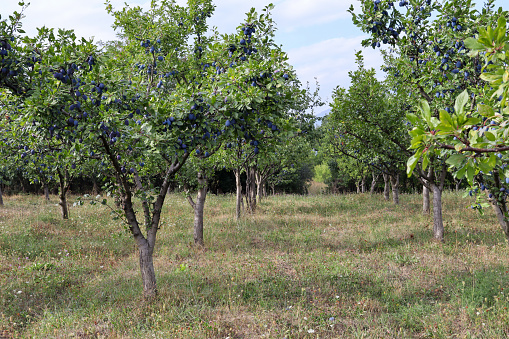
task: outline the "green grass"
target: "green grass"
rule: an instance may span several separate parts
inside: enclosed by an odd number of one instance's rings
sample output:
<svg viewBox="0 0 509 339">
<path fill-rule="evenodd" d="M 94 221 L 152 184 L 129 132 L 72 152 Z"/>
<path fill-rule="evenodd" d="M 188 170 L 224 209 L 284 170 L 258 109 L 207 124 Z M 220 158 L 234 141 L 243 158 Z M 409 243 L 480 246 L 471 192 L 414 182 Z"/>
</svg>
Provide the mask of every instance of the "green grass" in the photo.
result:
<svg viewBox="0 0 509 339">
<path fill-rule="evenodd" d="M 159 296 L 151 302 L 143 301 L 136 248 L 132 239 L 104 206 L 70 207 L 70 220 L 60 220 L 56 197 L 48 204 L 39 196 L 14 196 L 5 198 L 6 205 L 0 210 L 0 338 L 309 338 L 505 338 L 509 336 L 509 248 L 491 210 L 482 216 L 467 208 L 472 203 L 453 192 L 444 195 L 444 220 L 446 227 L 446 243 L 432 242 L 432 218 L 421 214 L 421 197 L 417 195 L 402 195 L 399 207 L 384 201 L 380 195 L 302 196 L 275 196 L 263 200 L 256 215 L 248 215 L 238 222 L 234 218 L 234 196 L 211 196 L 207 198 L 205 228 L 206 250 L 198 250 L 192 244 L 192 211 L 183 196 L 171 195 L 166 202 L 154 260 L 158 282 Z"/>
</svg>

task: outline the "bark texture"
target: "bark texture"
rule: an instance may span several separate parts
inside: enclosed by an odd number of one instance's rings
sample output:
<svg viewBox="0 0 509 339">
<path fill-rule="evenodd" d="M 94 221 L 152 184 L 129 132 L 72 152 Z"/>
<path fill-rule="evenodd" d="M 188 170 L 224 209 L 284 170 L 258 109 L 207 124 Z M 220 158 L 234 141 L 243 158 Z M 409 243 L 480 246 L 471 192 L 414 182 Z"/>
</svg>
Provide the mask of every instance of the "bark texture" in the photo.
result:
<svg viewBox="0 0 509 339">
<path fill-rule="evenodd" d="M 49 193 L 49 189 L 47 184 L 45 183 L 43 188 L 45 197 L 45 200 L 48 201 L 50 200 Z"/>
<path fill-rule="evenodd" d="M 442 189 L 437 185 L 433 183 L 432 185 L 433 197 L 433 234 L 435 239 L 441 242 L 445 241 L 444 240 L 444 229 L 442 213 Z"/>
<path fill-rule="evenodd" d="M 67 201 L 66 197 L 68 189 L 69 189 L 69 181 L 68 172 L 66 171 L 62 172 L 62 170 L 58 170 L 59 184 L 59 203 L 61 210 L 61 214 L 63 219 L 68 219 L 69 217 L 69 213 Z"/>
<path fill-rule="evenodd" d="M 375 174 L 373 171 L 372 176 L 372 180 L 370 188 L 370 194 L 374 194 L 375 192 L 376 185 L 378 181 L 379 177 L 379 174 Z"/>
<path fill-rule="evenodd" d="M 196 203 L 189 194 L 188 196 L 188 200 L 194 211 L 194 230 L 193 234 L 194 240 L 195 245 L 202 247 L 204 246 L 203 226 L 204 216 L 204 209 L 207 191 L 207 181 L 201 172 L 198 172 L 197 178 L 199 184 L 199 188 L 197 194 Z"/>
<path fill-rule="evenodd" d="M 253 166 L 248 166 L 246 169 L 246 205 L 248 213 L 255 213 L 256 209 L 257 202 L 256 197 L 256 168 Z"/>
<path fill-rule="evenodd" d="M 139 245 L 139 259 L 141 275 L 142 276 L 143 292 L 145 298 L 150 299 L 157 295 L 157 286 L 155 272 L 153 262 L 153 252 L 154 248 L 146 241 Z"/>
<path fill-rule="evenodd" d="M 395 174 L 390 176 L 391 188 L 392 186 L 393 200 L 394 204 L 399 204 L 399 175 L 397 174 Z"/>
<path fill-rule="evenodd" d="M 509 213 L 504 193 L 500 194 L 500 189 L 501 185 L 500 178 L 499 174 L 497 170 L 493 171 L 493 175 L 495 183 L 495 192 L 492 192 L 493 198 L 488 199 L 491 203 L 500 225 L 509 244 Z M 501 194 L 501 197 L 497 196 Z"/>
<path fill-rule="evenodd" d="M 422 192 L 423 200 L 423 208 L 422 210 L 423 214 L 429 214 L 430 212 L 430 192 L 429 188 L 425 185 L 423 185 L 423 194 Z"/>
<path fill-rule="evenodd" d="M 236 218 L 238 221 L 241 217 L 241 213 L 242 195 L 242 189 L 240 173 L 240 169 L 237 169 L 233 171 L 236 179 Z"/>
<path fill-rule="evenodd" d="M 390 182 L 389 175 L 384 173 L 383 172 L 384 186 L 384 198 L 387 202 L 390 198 L 390 188 L 389 190 Z"/>
<path fill-rule="evenodd" d="M 428 181 L 426 179 L 422 179 L 423 185 L 423 214 L 428 214 L 429 216 L 430 210 L 430 190 Z M 431 178 L 433 177 L 433 167 L 429 166 L 427 174 L 428 177 Z"/>
</svg>

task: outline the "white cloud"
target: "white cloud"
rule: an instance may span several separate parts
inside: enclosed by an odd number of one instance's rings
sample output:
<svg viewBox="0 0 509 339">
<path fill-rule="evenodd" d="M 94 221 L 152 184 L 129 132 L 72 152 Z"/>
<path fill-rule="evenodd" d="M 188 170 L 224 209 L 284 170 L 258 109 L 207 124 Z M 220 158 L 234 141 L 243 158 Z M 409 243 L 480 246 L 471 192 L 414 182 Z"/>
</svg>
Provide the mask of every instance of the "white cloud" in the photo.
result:
<svg viewBox="0 0 509 339">
<path fill-rule="evenodd" d="M 275 5 L 272 15 L 277 27 L 281 30 L 288 32 L 301 28 L 324 24 L 340 19 L 346 19 L 350 22 L 350 14 L 346 11 L 350 6 L 350 2 L 342 0 L 281 0 L 277 1 L 269 0 L 258 0 L 255 2 L 241 2 L 237 0 L 218 0 L 214 2 L 216 6 L 216 11 L 210 22 L 219 28 L 223 32 L 231 32 L 245 19 L 245 15 L 253 6 L 259 14 L 264 7 L 272 3 Z"/>
<path fill-rule="evenodd" d="M 230 33 L 245 19 L 245 15 L 254 5 L 259 12 L 272 1 L 275 5 L 273 16 L 278 28 L 288 35 L 299 29 L 308 29 L 313 26 L 313 33 L 316 29 L 316 42 L 310 45 L 288 50 L 291 64 L 295 67 L 302 82 L 308 81 L 313 85 L 316 76 L 321 86 L 322 98 L 330 97 L 333 89 L 338 85 L 347 88 L 349 84 L 348 71 L 355 69 L 355 50 L 362 50 L 361 43 L 362 37 L 346 38 L 340 37 L 345 27 L 351 31 L 356 29 L 351 23 L 349 15 L 346 11 L 351 1 L 337 0 L 259 0 L 252 2 L 233 0 L 215 0 L 216 10 L 209 23 L 218 27 L 221 32 Z M 96 40 L 110 40 L 115 38 L 115 34 L 111 26 L 114 20 L 105 10 L 104 0 L 33 0 L 25 13 L 26 17 L 23 21 L 23 26 L 29 34 L 36 34 L 35 27 L 40 27 L 44 25 L 48 27 L 73 28 L 78 36 L 88 37 L 95 36 Z M 338 38 L 320 41 L 320 25 L 337 21 L 338 28 L 337 33 Z M 382 62 L 379 51 L 370 49 L 364 50 L 365 64 L 378 70 Z M 19 8 L 16 0 L 2 0 L 1 13 L 3 18 Z M 126 1 L 132 5 L 139 5 L 147 9 L 150 0 Z M 124 4 L 124 0 L 111 0 L 112 5 L 119 10 Z M 178 4 L 184 4 L 186 0 L 178 0 Z M 285 41 L 281 41 L 284 49 Z"/>
<path fill-rule="evenodd" d="M 353 38 L 338 38 L 321 41 L 311 45 L 293 49 L 288 51 L 289 61 L 295 68 L 300 80 L 304 83 L 308 80 L 312 85 L 316 76 L 321 88 L 320 93 L 323 100 L 330 99 L 333 90 L 336 86 L 349 87 L 350 79 L 347 72 L 356 69 L 355 60 L 355 51 L 362 50 L 365 62 L 365 66 L 369 68 L 373 67 L 378 71 L 383 62 L 378 50 L 365 49 L 361 46 L 362 36 Z M 383 75 L 378 72 L 380 77 Z"/>
<path fill-rule="evenodd" d="M 343 18 L 349 18 L 349 14 L 347 11 L 351 4 L 345 1 L 329 0 L 284 0 L 276 5 L 274 15 L 279 20 L 275 20 L 280 28 L 286 31 L 292 31 L 300 27 L 310 26 L 328 23 Z"/>
<path fill-rule="evenodd" d="M 111 40 L 115 39 L 115 33 L 112 27 L 114 19 L 111 15 L 106 12 L 106 6 L 103 0 L 32 0 L 27 8 L 23 13 L 26 17 L 22 20 L 23 28 L 28 34 L 33 35 L 37 33 L 36 28 L 40 27 L 73 29 L 77 36 L 86 38 L 95 37 L 94 41 L 101 40 Z M 7 4 L 2 3 L 1 14 L 4 19 L 14 11 L 19 12 L 21 8 L 17 5 L 18 0 L 5 0 Z M 119 9 L 124 6 L 124 1 L 120 0 L 112 0 L 111 2 L 114 8 Z M 129 1 L 129 4 L 147 6 L 149 0 L 142 0 L 138 1 Z"/>
</svg>

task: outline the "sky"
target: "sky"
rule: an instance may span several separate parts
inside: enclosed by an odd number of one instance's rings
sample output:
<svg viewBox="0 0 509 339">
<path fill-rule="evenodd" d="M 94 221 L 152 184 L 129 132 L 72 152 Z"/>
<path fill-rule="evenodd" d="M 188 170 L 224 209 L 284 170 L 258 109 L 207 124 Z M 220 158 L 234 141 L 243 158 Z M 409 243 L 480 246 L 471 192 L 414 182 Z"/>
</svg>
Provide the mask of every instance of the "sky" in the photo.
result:
<svg viewBox="0 0 509 339">
<path fill-rule="evenodd" d="M 371 48 L 363 49 L 360 42 L 367 36 L 353 25 L 348 9 L 352 3 L 357 9 L 360 7 L 356 0 L 263 0 L 250 1 L 229 0 L 215 0 L 216 10 L 209 22 L 211 26 L 216 26 L 221 33 L 232 33 L 245 18 L 245 14 L 254 6 L 259 13 L 269 3 L 274 3 L 273 18 L 277 26 L 276 41 L 289 56 L 289 61 L 294 67 L 302 84 L 308 82 L 314 87 L 316 77 L 320 85 L 320 97 L 329 103 L 334 87 L 339 86 L 347 88 L 349 84 L 348 72 L 355 69 L 355 52 L 362 49 L 365 59 L 365 65 L 379 70 L 382 60 L 378 51 Z M 78 36 L 106 41 L 115 39 L 115 33 L 112 27 L 113 19 L 105 10 L 104 0 L 33 0 L 24 12 L 23 29 L 30 35 L 36 34 L 36 27 L 43 27 L 74 29 Z M 14 11 L 19 11 L 18 0 L 1 0 L 0 13 L 3 19 Z M 126 3 L 132 6 L 138 5 L 147 8 L 151 2 L 147 0 L 110 0 L 115 9 L 120 9 Z M 327 109 L 327 106 L 317 109 L 318 113 Z M 178 0 L 182 5 L 185 0 Z"/>
</svg>

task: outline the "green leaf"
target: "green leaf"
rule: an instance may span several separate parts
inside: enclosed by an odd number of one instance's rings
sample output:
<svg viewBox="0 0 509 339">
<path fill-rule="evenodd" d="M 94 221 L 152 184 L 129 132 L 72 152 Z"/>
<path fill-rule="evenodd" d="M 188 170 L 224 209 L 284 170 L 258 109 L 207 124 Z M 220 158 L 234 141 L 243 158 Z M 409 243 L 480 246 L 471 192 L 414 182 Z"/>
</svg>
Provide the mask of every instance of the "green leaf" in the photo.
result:
<svg viewBox="0 0 509 339">
<path fill-rule="evenodd" d="M 488 131 L 484 132 L 484 134 L 488 140 L 493 142 L 494 140 L 495 142 L 496 138 L 494 134 Z"/>
<path fill-rule="evenodd" d="M 411 113 L 407 113 L 406 116 L 406 117 L 409 121 L 411 124 L 416 125 L 418 124 L 419 120 L 419 119 L 415 114 Z"/>
<path fill-rule="evenodd" d="M 440 110 L 439 114 L 441 123 L 445 126 L 448 127 L 453 127 L 453 125 L 454 125 L 451 117 L 448 112 L 447 112 L 444 110 Z"/>
<path fill-rule="evenodd" d="M 425 171 L 427 168 L 429 164 L 429 157 L 425 154 L 424 156 L 423 154 L 422 169 Z"/>
<path fill-rule="evenodd" d="M 464 167 L 462 168 L 456 172 L 456 176 L 459 180 L 460 179 L 464 178 L 466 171 L 467 167 Z"/>
<path fill-rule="evenodd" d="M 480 170 L 481 170 L 486 173 L 490 172 L 493 168 L 489 166 L 488 159 L 483 159 L 485 160 L 481 160 L 478 162 Z"/>
<path fill-rule="evenodd" d="M 429 105 L 427 101 L 425 100 L 421 100 L 420 104 L 421 104 L 419 108 L 421 111 L 423 119 L 429 124 L 427 125 L 431 125 L 431 113 Z"/>
<path fill-rule="evenodd" d="M 498 31 L 498 35 L 496 38 L 497 42 L 502 43 L 506 33 L 506 20 L 504 16 L 502 14 L 498 19 L 498 25 L 497 29 Z"/>
<path fill-rule="evenodd" d="M 488 105 L 480 104 L 478 106 L 478 110 L 480 114 L 484 117 L 490 118 L 494 116 L 495 114 L 493 108 Z"/>
<path fill-rule="evenodd" d="M 467 164 L 468 168 L 467 166 L 466 177 L 467 179 L 471 186 L 473 183 L 473 179 L 475 172 L 475 171 L 474 167 L 469 164 Z"/>
<path fill-rule="evenodd" d="M 463 109 L 465 105 L 468 101 L 468 94 L 467 89 L 457 96 L 455 103 L 455 111 L 457 115 L 460 115 L 462 112 L 463 114 Z"/>
<path fill-rule="evenodd" d="M 475 38 L 470 37 L 464 40 L 464 42 L 466 47 L 471 50 L 480 50 L 484 49 L 484 45 L 475 39 Z"/>
<path fill-rule="evenodd" d="M 466 156 L 462 154 L 454 154 L 450 156 L 446 161 L 447 164 L 457 167 L 466 159 Z"/>
<path fill-rule="evenodd" d="M 489 158 L 488 165 L 492 168 L 494 168 L 496 166 L 497 158 L 495 154 L 493 153 L 492 153 Z"/>
<path fill-rule="evenodd" d="M 410 177 L 418 162 L 421 157 L 422 153 L 423 153 L 423 149 L 419 149 L 415 154 L 408 159 L 407 164 L 407 175 Z"/>
</svg>

